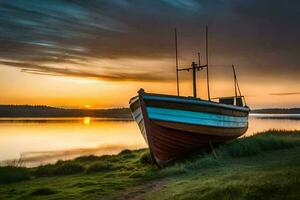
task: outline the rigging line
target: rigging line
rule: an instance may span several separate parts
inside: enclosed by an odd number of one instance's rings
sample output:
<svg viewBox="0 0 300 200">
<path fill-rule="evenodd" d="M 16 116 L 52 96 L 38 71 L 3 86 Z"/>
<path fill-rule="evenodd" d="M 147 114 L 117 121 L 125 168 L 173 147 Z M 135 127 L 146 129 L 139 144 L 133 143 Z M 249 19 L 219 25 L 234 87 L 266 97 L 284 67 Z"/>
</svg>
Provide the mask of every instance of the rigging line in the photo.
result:
<svg viewBox="0 0 300 200">
<path fill-rule="evenodd" d="M 208 27 L 206 24 L 206 56 L 207 70 L 206 68 L 207 72 L 207 84 L 208 98 L 209 102 L 211 100 L 210 97 L 210 93 L 209 78 L 209 69 L 208 65 L 209 66 L 208 51 Z"/>
<path fill-rule="evenodd" d="M 233 65 L 235 79 L 238 91 L 240 96 L 243 97 L 245 104 L 246 107 L 247 105 L 246 100 L 244 96 L 242 96 L 238 81 L 237 79 L 235 69 L 233 64 L 232 67 Z"/>
</svg>

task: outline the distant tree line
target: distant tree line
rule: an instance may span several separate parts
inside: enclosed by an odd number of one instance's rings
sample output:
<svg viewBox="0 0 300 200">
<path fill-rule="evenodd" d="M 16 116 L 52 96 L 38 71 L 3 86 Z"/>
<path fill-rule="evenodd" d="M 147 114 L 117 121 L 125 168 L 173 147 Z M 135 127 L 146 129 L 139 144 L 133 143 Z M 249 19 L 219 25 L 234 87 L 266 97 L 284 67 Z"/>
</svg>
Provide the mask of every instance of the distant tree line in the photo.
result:
<svg viewBox="0 0 300 200">
<path fill-rule="evenodd" d="M 132 118 L 129 108 L 123 108 L 101 109 L 70 109 L 53 107 L 41 105 L 0 105 L 0 117 L 93 117 L 116 118 Z M 300 114 L 300 108 L 291 108 L 287 109 L 279 108 L 270 108 L 266 109 L 256 109 L 251 111 L 251 113 L 274 114 Z"/>
<path fill-rule="evenodd" d="M 288 109 L 280 108 L 268 108 L 266 109 L 256 109 L 251 111 L 251 113 L 255 113 L 268 114 L 300 114 L 300 108 L 286 108 Z"/>
<path fill-rule="evenodd" d="M 131 118 L 131 116 L 129 108 L 123 108 L 101 109 L 69 109 L 52 107 L 48 106 L 38 105 L 0 105 L 0 117 L 94 117 L 117 118 Z"/>
</svg>

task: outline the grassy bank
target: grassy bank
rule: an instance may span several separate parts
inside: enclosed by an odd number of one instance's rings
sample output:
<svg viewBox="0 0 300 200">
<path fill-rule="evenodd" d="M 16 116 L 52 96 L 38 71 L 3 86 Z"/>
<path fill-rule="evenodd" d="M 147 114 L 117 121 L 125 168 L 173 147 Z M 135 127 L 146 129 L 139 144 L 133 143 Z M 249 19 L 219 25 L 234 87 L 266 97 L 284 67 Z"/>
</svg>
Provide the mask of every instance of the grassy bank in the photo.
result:
<svg viewBox="0 0 300 200">
<path fill-rule="evenodd" d="M 289 132 L 285 131 L 269 131 L 251 137 L 238 139 L 215 149 L 214 153 L 203 155 L 195 155 L 160 170 L 153 165 L 146 149 L 133 151 L 125 150 L 118 155 L 97 157 L 97 156 L 80 157 L 71 161 L 60 161 L 55 164 L 42 166 L 35 168 L 27 168 L 5 167 L 0 168 L 0 199 L 121 199 L 212 199 L 299 199 L 300 195 L 299 187 L 300 183 L 300 131 Z"/>
</svg>

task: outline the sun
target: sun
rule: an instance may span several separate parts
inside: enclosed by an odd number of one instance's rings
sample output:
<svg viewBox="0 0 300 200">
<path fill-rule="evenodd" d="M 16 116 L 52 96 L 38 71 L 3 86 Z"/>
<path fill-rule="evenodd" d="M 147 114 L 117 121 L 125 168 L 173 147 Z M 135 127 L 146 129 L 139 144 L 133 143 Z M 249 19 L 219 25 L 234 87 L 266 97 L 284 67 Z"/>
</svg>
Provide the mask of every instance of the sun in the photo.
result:
<svg viewBox="0 0 300 200">
<path fill-rule="evenodd" d="M 84 107 L 87 108 L 91 108 L 91 105 L 87 104 L 85 104 Z"/>
</svg>

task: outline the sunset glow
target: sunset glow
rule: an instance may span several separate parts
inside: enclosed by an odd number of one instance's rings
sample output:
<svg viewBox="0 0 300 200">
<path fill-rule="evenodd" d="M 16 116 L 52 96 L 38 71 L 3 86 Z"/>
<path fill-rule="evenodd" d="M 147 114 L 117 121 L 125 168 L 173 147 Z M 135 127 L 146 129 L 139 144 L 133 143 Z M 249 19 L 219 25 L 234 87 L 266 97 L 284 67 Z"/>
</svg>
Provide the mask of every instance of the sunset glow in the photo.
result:
<svg viewBox="0 0 300 200">
<path fill-rule="evenodd" d="M 0 199 L 92 199 L 242 199 L 300 199 L 299 184 L 300 172 L 300 1 L 248 0 L 8 0 L 0 0 Z"/>
<path fill-rule="evenodd" d="M 147 82 L 131 81 L 120 81 L 116 82 L 108 81 L 99 81 L 87 78 L 79 78 L 44 76 L 31 74 L 25 74 L 13 68 L 5 67 L 0 67 L 0 73 L 1 79 L 0 90 L 2 94 L 0 101 L 1 104 L 39 104 L 63 107 L 94 108 L 127 107 L 129 98 L 135 95 L 140 88 L 144 88 L 146 91 L 156 93 L 175 94 L 176 90 L 175 75 L 173 80 L 160 82 L 156 81 Z M 252 107 L 296 107 L 300 101 L 300 93 L 295 93 L 300 87 L 300 82 L 291 80 L 271 80 L 267 82 L 261 78 L 253 77 L 248 77 L 237 67 L 239 75 L 240 86 L 243 94 L 247 96 L 247 103 Z M 233 95 L 233 83 L 230 73 L 225 80 L 215 80 L 218 74 L 217 69 L 215 74 L 211 73 L 211 91 L 213 97 Z M 183 75 L 185 79 L 181 80 L 180 90 L 182 95 L 192 96 L 190 77 Z M 198 83 L 198 93 L 201 98 L 207 98 L 206 83 L 204 79 L 204 73 L 200 73 Z M 18 77 L 13 83 L 9 77 Z M 82 106 L 82 102 L 89 102 L 89 103 Z M 287 93 L 286 95 L 279 93 Z"/>
<path fill-rule="evenodd" d="M 133 4 L 108 1 L 106 6 L 127 13 L 121 16 L 116 12 L 107 12 L 100 3 L 95 10 L 90 4 L 80 4 L 56 1 L 37 4 L 27 1 L 18 4 L 12 1 L 0 2 L 1 12 L 7 14 L 0 29 L 2 46 L 8 48 L 0 54 L 0 104 L 38 104 L 62 107 L 93 108 L 127 107 L 128 101 L 142 87 L 146 92 L 176 94 L 176 85 L 173 28 L 177 27 L 179 34 L 179 67 L 188 67 L 192 61 L 197 61 L 197 52 L 201 51 L 201 61 L 205 58 L 204 43 L 204 24 L 210 26 L 210 71 L 212 96 L 233 95 L 231 64 L 235 64 L 242 92 L 247 98 L 250 107 L 298 107 L 300 102 L 299 61 L 299 36 L 299 17 L 293 17 L 294 6 L 286 7 L 286 18 L 279 22 L 276 17 L 281 16 L 281 6 L 276 4 L 280 12 L 276 14 L 275 9 L 250 10 L 242 3 L 223 2 L 219 5 L 194 1 L 187 4 L 180 2 L 166 1 L 158 3 L 144 2 Z M 181 95 L 192 96 L 191 83 L 191 73 L 180 73 Z M 205 71 L 198 73 L 198 93 L 201 98 L 207 98 L 206 90 Z M 267 6 L 261 4 L 256 0 L 251 8 Z M 284 21 L 290 31 L 282 33 Z M 9 27 L 22 27 L 22 31 L 14 31 Z M 140 8 L 147 7 L 147 12 L 139 13 Z M 45 21 L 48 17 L 54 22 L 49 24 Z M 47 32 L 48 29 L 57 30 L 57 33 Z M 157 24 L 154 16 L 158 16 L 160 23 Z M 37 13 L 35 17 L 31 17 L 31 12 Z M 217 12 L 207 12 L 210 10 L 217 10 Z M 168 10 L 168 15 L 163 14 Z M 132 19 L 144 19 L 137 21 Z"/>
</svg>

